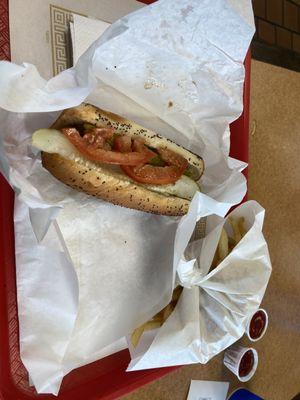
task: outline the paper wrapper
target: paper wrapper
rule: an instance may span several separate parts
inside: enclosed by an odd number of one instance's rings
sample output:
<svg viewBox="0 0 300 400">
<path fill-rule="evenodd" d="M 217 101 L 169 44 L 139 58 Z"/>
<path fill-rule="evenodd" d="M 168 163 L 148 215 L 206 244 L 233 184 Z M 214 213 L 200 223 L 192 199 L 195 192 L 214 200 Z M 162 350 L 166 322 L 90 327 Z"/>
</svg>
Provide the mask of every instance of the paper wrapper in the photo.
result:
<svg viewBox="0 0 300 400">
<path fill-rule="evenodd" d="M 232 231 L 227 218 L 225 219 L 215 216 L 209 216 L 206 220 L 206 234 L 204 238 L 190 243 L 185 251 L 185 258 L 178 263 L 177 274 L 178 283 L 184 287 L 183 291 L 173 312 L 160 329 L 143 335 L 138 346 L 134 348 L 128 339 L 132 360 L 127 370 L 135 370 L 195 363 L 206 363 L 214 356 L 235 342 L 244 334 L 249 316 L 260 306 L 271 272 L 271 265 L 267 245 L 262 232 L 264 216 L 264 210 L 256 201 L 248 201 L 234 210 L 229 216 L 236 218 L 244 216 L 247 233 L 228 256 L 214 269 L 209 272 L 223 226 L 228 232 Z M 182 224 L 186 226 L 190 224 L 189 216 L 182 218 Z"/>
<path fill-rule="evenodd" d="M 24 64 L 20 66 L 4 62 L 0 62 L 0 107 L 1 128 L 0 159 L 3 172 L 16 191 L 17 197 L 15 217 L 17 278 L 21 356 L 38 393 L 57 393 L 64 375 L 74 368 L 96 360 L 108 352 L 108 346 L 148 319 L 170 301 L 176 269 L 191 234 L 181 219 L 152 215 L 117 207 L 76 192 L 60 183 L 42 168 L 38 152 L 30 146 L 31 133 L 36 129 L 50 126 L 57 116 L 59 110 L 77 105 L 85 100 L 103 108 L 120 114 L 156 131 L 203 156 L 207 168 L 200 183 L 204 194 L 196 194 L 188 219 L 194 227 L 198 217 L 214 213 L 224 216 L 231 206 L 240 202 L 246 191 L 246 183 L 241 171 L 246 165 L 228 157 L 229 141 L 228 124 L 239 116 L 242 110 L 242 92 L 244 76 L 243 61 L 254 31 L 250 1 L 222 0 L 213 4 L 197 0 L 163 0 L 127 16 L 112 25 L 79 59 L 75 67 L 61 73 L 47 82 L 39 74 L 34 65 Z M 190 297 L 194 291 L 189 290 L 183 295 Z M 181 364 L 185 363 L 186 355 L 182 354 Z M 189 318 L 191 310 L 187 311 L 185 318 Z"/>
</svg>

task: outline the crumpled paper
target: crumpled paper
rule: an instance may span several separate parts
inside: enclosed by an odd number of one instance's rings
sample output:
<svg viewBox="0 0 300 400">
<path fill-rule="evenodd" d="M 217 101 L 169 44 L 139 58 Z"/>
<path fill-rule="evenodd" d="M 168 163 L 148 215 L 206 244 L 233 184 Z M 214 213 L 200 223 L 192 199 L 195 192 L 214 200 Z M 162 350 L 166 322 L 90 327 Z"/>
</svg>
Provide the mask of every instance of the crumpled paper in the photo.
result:
<svg viewBox="0 0 300 400">
<path fill-rule="evenodd" d="M 208 216 L 206 220 L 206 234 L 204 238 L 189 243 L 184 256 L 177 265 L 177 283 L 185 287 L 173 312 L 160 329 L 144 334 L 136 349 L 131 345 L 130 336 L 128 342 L 132 358 L 128 371 L 194 363 L 206 363 L 214 356 L 235 342 L 244 334 L 249 317 L 259 306 L 264 295 L 271 272 L 271 265 L 267 245 L 262 232 L 265 211 L 256 201 L 248 201 L 237 208 L 224 219 L 214 215 Z M 214 269 L 209 272 L 223 226 L 228 233 L 232 231 L 228 221 L 229 217 L 237 218 L 244 217 L 247 233 L 228 256 Z M 190 226 L 189 215 L 182 219 L 185 226 Z M 201 214 L 200 209 L 195 211 Z"/>
<path fill-rule="evenodd" d="M 171 297 L 176 266 L 189 240 L 190 232 L 182 229 L 182 219 L 151 215 L 117 207 L 76 192 L 60 183 L 42 168 L 38 152 L 30 146 L 31 134 L 35 129 L 50 126 L 57 116 L 59 110 L 77 105 L 85 100 L 129 118 L 170 138 L 203 156 L 207 168 L 200 183 L 204 194 L 196 194 L 193 207 L 201 210 L 201 215 L 217 214 L 224 216 L 231 206 L 240 202 L 246 191 L 246 182 L 241 172 L 245 164 L 228 157 L 229 141 L 228 123 L 236 119 L 242 110 L 242 91 L 244 75 L 243 60 L 254 31 L 250 1 L 220 0 L 212 5 L 209 1 L 162 0 L 151 6 L 146 7 L 114 23 L 79 59 L 75 67 L 63 72 L 47 82 L 39 74 L 35 66 L 26 64 L 20 66 L 5 62 L 0 63 L 0 125 L 0 158 L 2 171 L 16 191 L 16 253 L 21 357 L 38 392 L 57 394 L 63 377 L 71 370 L 103 356 L 103 349 L 149 318 L 168 303 Z M 198 213 L 187 216 L 195 226 Z M 59 307 L 59 325 L 54 316 Z M 57 291 L 64 292 L 53 303 Z"/>
</svg>

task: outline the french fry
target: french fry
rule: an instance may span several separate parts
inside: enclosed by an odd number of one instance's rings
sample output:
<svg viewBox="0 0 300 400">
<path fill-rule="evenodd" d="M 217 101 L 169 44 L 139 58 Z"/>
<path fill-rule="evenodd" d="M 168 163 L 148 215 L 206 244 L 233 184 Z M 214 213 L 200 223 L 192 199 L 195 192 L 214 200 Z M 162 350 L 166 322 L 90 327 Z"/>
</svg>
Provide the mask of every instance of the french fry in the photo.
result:
<svg viewBox="0 0 300 400">
<path fill-rule="evenodd" d="M 171 303 L 169 304 L 164 308 L 163 319 L 164 323 L 166 321 L 173 311 L 175 307 L 175 305 L 174 307 Z"/>
<path fill-rule="evenodd" d="M 166 320 L 171 314 L 174 310 L 179 298 L 181 293 L 184 287 L 178 286 L 174 289 L 171 302 L 159 312 L 153 316 L 153 318 L 137 328 L 132 332 L 131 337 L 131 342 L 134 347 L 138 347 L 137 346 L 144 331 L 156 329 L 162 326 Z"/>
<path fill-rule="evenodd" d="M 215 252 L 211 267 L 211 269 L 213 269 L 217 267 L 220 262 L 218 252 L 218 247 Z"/>
<path fill-rule="evenodd" d="M 234 233 L 234 239 L 236 244 L 238 244 L 242 237 L 239 227 L 238 222 L 237 220 L 231 217 L 230 216 L 229 221 Z"/>
<path fill-rule="evenodd" d="M 228 236 L 224 228 L 222 228 L 222 229 L 218 245 L 218 254 L 220 262 L 224 260 L 228 254 Z"/>
<path fill-rule="evenodd" d="M 134 347 L 138 347 L 137 346 L 142 335 L 144 331 L 144 325 L 146 324 L 144 324 L 134 330 L 131 335 L 131 342 Z"/>
<path fill-rule="evenodd" d="M 238 219 L 238 226 L 242 237 L 244 237 L 244 236 L 246 233 L 246 229 L 244 225 L 245 221 L 245 219 L 246 218 L 242 217 Z"/>
<path fill-rule="evenodd" d="M 152 319 L 161 321 L 163 324 L 164 320 L 164 308 L 158 312 Z"/>
<path fill-rule="evenodd" d="M 246 233 L 246 230 L 244 225 L 245 221 L 244 216 L 237 219 L 230 217 L 229 222 L 232 228 L 234 234 L 234 238 L 229 236 L 224 228 L 222 229 L 219 241 L 212 263 L 211 269 L 217 267 L 228 255 L 239 242 Z M 181 294 L 183 289 L 181 286 L 177 286 L 174 290 L 172 296 L 171 302 L 159 312 L 153 316 L 153 318 L 134 330 L 132 333 L 131 338 L 132 345 L 135 347 L 137 346 L 143 333 L 148 330 L 156 329 L 162 326 L 163 324 L 169 317 L 174 310 Z"/>
<path fill-rule="evenodd" d="M 231 237 L 228 237 L 229 241 L 228 239 L 228 245 L 229 255 L 233 249 L 236 245 L 236 244 L 235 240 Z"/>
<path fill-rule="evenodd" d="M 156 319 L 151 319 L 153 320 L 148 321 L 134 330 L 131 335 L 131 341 L 133 346 L 136 348 L 144 331 L 156 329 L 160 327 L 164 321 Z"/>
<path fill-rule="evenodd" d="M 152 321 L 164 322 L 163 321 L 163 310 L 160 311 L 160 312 L 155 315 L 154 316 L 151 320 Z"/>
<path fill-rule="evenodd" d="M 172 301 L 177 300 L 178 300 L 182 292 L 183 288 L 182 286 L 178 286 L 174 289 L 172 297 Z"/>
<path fill-rule="evenodd" d="M 228 237 L 228 240 L 229 248 L 233 248 L 236 244 L 235 239 L 231 238 L 233 237 Z"/>
<path fill-rule="evenodd" d="M 244 225 L 245 221 L 245 217 L 241 217 L 237 219 L 230 217 L 229 222 L 232 228 L 234 234 L 234 238 L 228 236 L 224 228 L 222 230 L 219 241 L 211 266 L 211 270 L 217 267 L 223 260 L 233 249 L 239 242 L 246 233 L 246 229 Z"/>
<path fill-rule="evenodd" d="M 144 331 L 151 330 L 159 328 L 162 324 L 163 322 L 159 320 L 155 320 L 151 319 L 153 320 L 147 321 L 144 325 Z"/>
</svg>

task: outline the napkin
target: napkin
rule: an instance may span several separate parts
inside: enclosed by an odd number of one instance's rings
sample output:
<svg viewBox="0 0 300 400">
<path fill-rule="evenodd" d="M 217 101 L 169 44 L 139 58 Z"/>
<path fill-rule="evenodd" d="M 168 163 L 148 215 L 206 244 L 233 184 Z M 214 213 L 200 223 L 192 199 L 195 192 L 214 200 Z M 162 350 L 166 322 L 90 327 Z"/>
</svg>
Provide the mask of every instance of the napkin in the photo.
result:
<svg viewBox="0 0 300 400">
<path fill-rule="evenodd" d="M 187 400 L 226 400 L 226 398 L 229 386 L 228 382 L 203 381 L 198 380 L 192 380 L 189 391 Z"/>
</svg>

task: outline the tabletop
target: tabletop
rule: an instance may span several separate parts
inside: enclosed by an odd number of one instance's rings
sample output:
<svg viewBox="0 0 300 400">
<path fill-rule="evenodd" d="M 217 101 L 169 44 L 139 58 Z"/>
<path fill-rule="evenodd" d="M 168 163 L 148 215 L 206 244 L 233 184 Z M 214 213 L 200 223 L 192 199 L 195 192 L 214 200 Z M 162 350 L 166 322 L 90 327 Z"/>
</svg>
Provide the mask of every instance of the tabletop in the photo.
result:
<svg viewBox="0 0 300 400">
<path fill-rule="evenodd" d="M 273 267 L 271 278 L 262 304 L 269 314 L 269 326 L 266 335 L 254 345 L 259 354 L 259 364 L 255 376 L 248 383 L 240 383 L 222 364 L 222 354 L 214 358 L 206 365 L 192 365 L 184 367 L 122 398 L 122 400 L 185 400 L 191 379 L 226 381 L 230 382 L 230 392 L 239 387 L 245 387 L 267 400 L 291 400 L 300 390 L 300 301 L 299 297 L 300 287 L 300 229 L 300 208 L 299 203 L 300 185 L 299 181 L 300 171 L 299 157 L 300 139 L 299 133 L 300 119 L 299 97 L 300 93 L 300 75 L 296 72 L 256 61 L 252 61 L 251 71 L 250 108 L 250 150 L 248 191 L 249 199 L 256 199 L 266 210 L 264 233 L 268 244 Z M 240 342 L 249 346 L 250 342 L 244 337 Z"/>
</svg>

